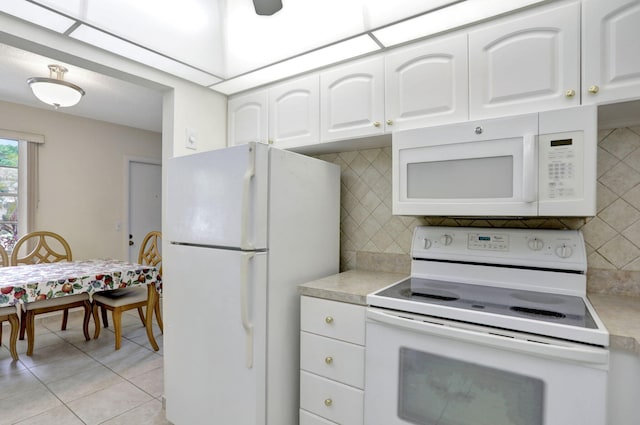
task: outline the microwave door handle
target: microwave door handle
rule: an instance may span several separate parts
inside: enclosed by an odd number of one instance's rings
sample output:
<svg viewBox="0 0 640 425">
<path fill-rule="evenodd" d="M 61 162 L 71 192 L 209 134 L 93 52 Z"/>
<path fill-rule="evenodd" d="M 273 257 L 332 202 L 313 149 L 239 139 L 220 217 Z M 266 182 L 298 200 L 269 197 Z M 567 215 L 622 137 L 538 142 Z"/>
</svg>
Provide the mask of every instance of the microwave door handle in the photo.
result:
<svg viewBox="0 0 640 425">
<path fill-rule="evenodd" d="M 532 203 L 536 201 L 537 195 L 537 184 L 537 160 L 535 139 L 535 135 L 525 135 L 523 138 L 523 201 L 527 203 Z"/>
<path fill-rule="evenodd" d="M 374 321 L 391 326 L 424 334 L 437 336 L 475 344 L 527 354 L 585 364 L 600 366 L 608 366 L 609 358 L 609 351 L 602 348 L 558 345 L 546 343 L 540 343 L 522 339 L 517 339 L 490 333 L 478 332 L 460 328 L 401 317 L 369 308 L 367 312 L 367 321 Z"/>
</svg>

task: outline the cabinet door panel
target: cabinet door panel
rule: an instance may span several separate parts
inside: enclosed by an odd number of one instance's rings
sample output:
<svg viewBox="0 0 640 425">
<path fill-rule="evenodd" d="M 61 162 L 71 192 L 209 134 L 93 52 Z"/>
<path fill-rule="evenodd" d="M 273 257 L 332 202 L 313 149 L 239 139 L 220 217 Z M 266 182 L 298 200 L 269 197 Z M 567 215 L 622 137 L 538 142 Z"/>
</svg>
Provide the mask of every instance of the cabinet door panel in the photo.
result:
<svg viewBox="0 0 640 425">
<path fill-rule="evenodd" d="M 579 104 L 579 25 L 580 15 L 579 4 L 572 4 L 526 12 L 516 17 L 509 17 L 469 33 L 469 76 L 470 118 L 474 119 L 560 108 Z"/>
<path fill-rule="evenodd" d="M 380 134 L 384 133 L 383 121 L 384 117 L 384 64 L 382 56 L 346 65 L 321 74 L 321 137 L 323 141 L 329 141 Z"/>
<path fill-rule="evenodd" d="M 583 3 L 583 103 L 597 103 L 621 100 L 635 99 L 640 97 L 640 57 L 638 43 L 640 39 L 640 0 L 588 0 Z"/>
<path fill-rule="evenodd" d="M 318 74 L 313 75 L 275 86 L 269 89 L 269 139 L 276 147 L 287 148 L 312 144 L 319 142 L 319 89 Z"/>
<path fill-rule="evenodd" d="M 386 97 L 386 119 L 391 121 L 390 126 L 394 130 L 461 121 L 468 119 L 468 78 L 467 37 L 465 33 L 435 41 L 431 41 L 387 55 L 385 59 Z"/>
<path fill-rule="evenodd" d="M 254 142 L 267 143 L 268 130 L 268 94 L 267 90 L 261 90 L 229 99 L 228 104 L 228 146 L 232 146 Z"/>
</svg>

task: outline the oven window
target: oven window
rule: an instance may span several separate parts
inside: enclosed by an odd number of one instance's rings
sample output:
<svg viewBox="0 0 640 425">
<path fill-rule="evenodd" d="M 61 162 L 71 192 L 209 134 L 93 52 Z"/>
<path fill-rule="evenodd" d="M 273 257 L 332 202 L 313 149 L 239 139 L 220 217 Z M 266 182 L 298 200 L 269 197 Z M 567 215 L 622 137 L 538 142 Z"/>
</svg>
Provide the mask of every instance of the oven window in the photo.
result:
<svg viewBox="0 0 640 425">
<path fill-rule="evenodd" d="M 496 156 L 490 157 L 411 163 L 407 163 L 407 197 L 411 199 L 472 199 L 513 198 L 513 156 Z"/>
<path fill-rule="evenodd" d="M 398 416 L 408 422 L 420 425 L 543 425 L 543 416 L 544 384 L 542 380 L 501 370 L 401 347 L 400 351 Z"/>
</svg>

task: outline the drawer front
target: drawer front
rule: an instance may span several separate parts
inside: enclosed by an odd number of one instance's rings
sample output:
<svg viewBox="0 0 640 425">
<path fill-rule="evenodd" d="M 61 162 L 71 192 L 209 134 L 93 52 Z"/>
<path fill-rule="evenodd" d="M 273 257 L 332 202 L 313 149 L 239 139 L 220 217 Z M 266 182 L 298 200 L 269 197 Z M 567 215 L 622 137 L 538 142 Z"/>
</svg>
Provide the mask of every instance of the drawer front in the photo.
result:
<svg viewBox="0 0 640 425">
<path fill-rule="evenodd" d="M 351 425 L 363 424 L 364 391 L 357 389 L 301 370 L 300 383 L 301 387 L 300 402 L 300 407 L 305 410 L 340 424 Z"/>
<path fill-rule="evenodd" d="M 365 307 L 357 305 L 328 300 L 317 298 L 301 296 L 301 330 L 361 345 L 365 344 Z"/>
<path fill-rule="evenodd" d="M 364 388 L 364 346 L 357 345 L 305 332 L 301 332 L 301 353 L 300 366 L 303 370 L 362 389 Z"/>
<path fill-rule="evenodd" d="M 299 425 L 337 425 L 336 423 L 323 418 L 301 409 L 299 417 Z"/>
</svg>

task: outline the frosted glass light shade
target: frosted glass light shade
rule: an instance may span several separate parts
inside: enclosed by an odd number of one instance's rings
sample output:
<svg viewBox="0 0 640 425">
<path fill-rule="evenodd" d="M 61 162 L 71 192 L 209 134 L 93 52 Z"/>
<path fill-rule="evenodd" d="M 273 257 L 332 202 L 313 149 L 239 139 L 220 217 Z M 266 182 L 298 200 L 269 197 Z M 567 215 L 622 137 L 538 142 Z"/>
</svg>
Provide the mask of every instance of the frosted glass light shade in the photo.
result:
<svg viewBox="0 0 640 425">
<path fill-rule="evenodd" d="M 35 96 L 41 101 L 55 107 L 69 107 L 77 104 L 85 93 L 81 88 L 73 84 L 55 79 L 34 77 L 29 79 L 28 82 Z"/>
<path fill-rule="evenodd" d="M 34 94 L 39 100 L 56 108 L 63 107 L 69 107 L 77 104 L 85 93 L 80 87 L 63 80 L 63 76 L 67 69 L 58 65 L 49 65 L 50 73 L 50 78 L 40 77 L 33 77 L 26 80 L 30 86 Z M 51 78 L 55 75 L 58 78 Z"/>
</svg>

